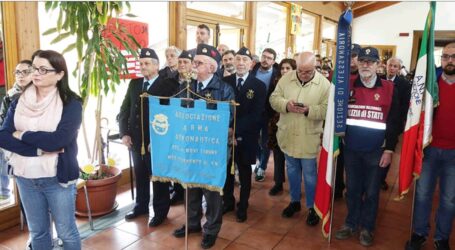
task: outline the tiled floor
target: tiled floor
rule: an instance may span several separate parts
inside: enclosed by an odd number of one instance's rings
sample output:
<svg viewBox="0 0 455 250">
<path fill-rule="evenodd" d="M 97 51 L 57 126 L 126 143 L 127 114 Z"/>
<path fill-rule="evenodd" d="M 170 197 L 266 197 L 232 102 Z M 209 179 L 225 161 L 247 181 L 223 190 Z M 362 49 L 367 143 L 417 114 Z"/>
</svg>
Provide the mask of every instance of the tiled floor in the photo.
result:
<svg viewBox="0 0 455 250">
<path fill-rule="evenodd" d="M 289 194 L 287 190 L 279 196 L 272 197 L 267 194 L 273 183 L 273 162 L 271 158 L 267 171 L 266 182 L 253 182 L 248 213 L 248 220 L 244 223 L 236 223 L 235 218 L 235 213 L 229 213 L 224 216 L 221 231 L 213 249 L 264 249 L 364 249 L 358 242 L 357 236 L 342 242 L 333 238 L 330 244 L 322 237 L 320 224 L 315 227 L 308 227 L 305 222 L 306 213 L 302 211 L 290 219 L 281 217 L 281 212 L 287 205 L 289 201 Z M 123 249 L 185 249 L 185 240 L 173 237 L 171 233 L 185 222 L 184 205 L 172 206 L 166 222 L 157 228 L 151 228 L 147 226 L 148 219 L 144 216 L 128 222 L 123 219 L 109 228 L 83 241 L 83 249 L 93 250 L 104 249 L 108 250 Z M 374 245 L 368 249 L 404 249 L 404 244 L 409 235 L 409 231 L 412 195 L 408 195 L 404 200 L 394 201 L 397 193 L 397 169 L 396 162 L 398 157 L 395 157 L 394 163 L 388 177 L 389 190 L 381 191 L 380 204 Z M 20 231 L 18 226 L 0 233 L 0 250 L 7 249 L 24 249 L 27 238 L 27 232 Z M 334 231 L 342 225 L 346 212 L 345 200 L 341 199 L 335 202 L 333 225 Z M 120 188 L 117 200 L 121 205 L 131 203 L 131 197 L 128 184 Z M 201 235 L 190 235 L 188 242 L 188 249 L 200 249 Z M 87 220 L 78 218 L 78 225 L 87 223 Z M 427 244 L 423 249 L 433 249 L 432 244 Z M 452 237 L 451 245 L 455 246 L 455 237 Z"/>
</svg>

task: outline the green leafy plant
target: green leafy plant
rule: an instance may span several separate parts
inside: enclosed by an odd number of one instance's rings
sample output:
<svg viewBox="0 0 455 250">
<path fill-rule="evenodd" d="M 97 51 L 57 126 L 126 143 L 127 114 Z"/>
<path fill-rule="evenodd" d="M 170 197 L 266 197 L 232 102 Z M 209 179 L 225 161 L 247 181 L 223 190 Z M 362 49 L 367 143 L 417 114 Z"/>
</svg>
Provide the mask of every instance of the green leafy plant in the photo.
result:
<svg viewBox="0 0 455 250">
<path fill-rule="evenodd" d="M 84 112 L 89 96 L 97 97 L 95 142 L 93 148 L 93 154 L 90 154 L 90 149 L 88 142 L 84 121 L 82 124 L 82 128 L 86 145 L 87 153 L 93 162 L 100 162 L 100 158 L 102 154 L 102 147 L 100 131 L 101 121 L 102 96 L 115 91 L 117 85 L 121 83 L 120 76 L 128 74 L 127 65 L 127 60 L 120 49 L 115 45 L 111 38 L 113 37 L 121 43 L 127 53 L 137 58 L 140 45 L 135 38 L 116 22 L 114 27 L 109 27 L 108 23 L 111 18 L 116 17 L 123 13 L 125 6 L 130 10 L 130 6 L 128 2 L 112 1 L 54 1 L 45 3 L 45 11 L 58 11 L 58 15 L 56 26 L 44 32 L 43 35 L 56 35 L 51 42 L 52 45 L 66 40 L 71 37 L 75 37 L 75 41 L 67 46 L 62 52 L 63 54 L 70 51 L 77 50 L 77 64 L 72 74 L 76 77 L 78 82 L 79 92 L 84 101 L 83 108 Z M 125 16 L 134 17 L 131 13 Z"/>
</svg>

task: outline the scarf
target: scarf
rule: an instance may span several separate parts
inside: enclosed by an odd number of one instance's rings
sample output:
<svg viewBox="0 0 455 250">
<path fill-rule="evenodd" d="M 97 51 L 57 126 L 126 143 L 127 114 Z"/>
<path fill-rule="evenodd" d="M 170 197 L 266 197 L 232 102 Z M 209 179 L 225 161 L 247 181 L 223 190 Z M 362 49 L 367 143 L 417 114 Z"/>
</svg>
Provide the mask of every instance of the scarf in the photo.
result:
<svg viewBox="0 0 455 250">
<path fill-rule="evenodd" d="M 37 91 L 36 86 L 32 85 L 24 90 L 23 94 L 19 98 L 14 117 L 14 122 L 16 130 L 24 132 L 29 131 L 38 131 L 51 132 L 55 131 L 61 119 L 63 108 L 63 104 L 58 91 L 56 88 L 40 101 L 37 100 Z M 15 175 L 27 178 L 35 178 L 52 177 L 56 176 L 56 169 L 58 157 L 58 153 L 48 153 L 35 157 L 27 157 L 13 153 L 9 161 L 10 164 L 13 168 Z"/>
</svg>

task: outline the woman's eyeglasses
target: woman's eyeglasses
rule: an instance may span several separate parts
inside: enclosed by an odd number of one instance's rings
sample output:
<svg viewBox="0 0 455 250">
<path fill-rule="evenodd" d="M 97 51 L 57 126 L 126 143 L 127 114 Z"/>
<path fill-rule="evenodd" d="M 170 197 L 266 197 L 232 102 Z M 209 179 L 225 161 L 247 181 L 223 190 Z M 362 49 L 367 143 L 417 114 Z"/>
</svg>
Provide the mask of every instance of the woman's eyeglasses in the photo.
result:
<svg viewBox="0 0 455 250">
<path fill-rule="evenodd" d="M 37 72 L 41 75 L 44 75 L 50 72 L 56 72 L 56 70 L 54 69 L 48 69 L 43 67 L 35 68 L 37 67 L 32 67 L 31 71 L 32 73 L 36 71 L 39 71 Z"/>
<path fill-rule="evenodd" d="M 31 69 L 27 69 L 25 70 L 17 70 L 13 71 L 14 75 L 19 76 L 26 76 L 30 74 L 31 73 Z"/>
</svg>

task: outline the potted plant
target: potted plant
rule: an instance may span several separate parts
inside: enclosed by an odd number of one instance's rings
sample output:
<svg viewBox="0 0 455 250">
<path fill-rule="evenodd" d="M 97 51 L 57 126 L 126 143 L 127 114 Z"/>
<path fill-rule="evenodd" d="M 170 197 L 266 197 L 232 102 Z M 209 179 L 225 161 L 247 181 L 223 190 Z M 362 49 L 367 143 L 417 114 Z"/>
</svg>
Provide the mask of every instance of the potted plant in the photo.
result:
<svg viewBox="0 0 455 250">
<path fill-rule="evenodd" d="M 121 14 L 126 5 L 129 11 L 130 6 L 128 2 L 94 1 L 75 2 L 55 1 L 45 3 L 46 11 L 58 10 L 58 15 L 56 26 L 44 32 L 44 35 L 57 34 L 50 44 L 58 43 L 71 37 L 76 39 L 62 51 L 62 54 L 76 49 L 78 61 L 72 75 L 78 79 L 79 92 L 84 101 L 83 106 L 84 112 L 90 96 L 96 98 L 97 102 L 95 114 L 95 133 L 92 151 L 89 145 L 86 132 L 84 118 L 82 123 L 82 127 L 87 153 L 92 162 L 104 163 L 101 133 L 102 96 L 115 91 L 115 86 L 121 83 L 121 75 L 128 75 L 127 60 L 121 49 L 114 44 L 113 39 L 120 43 L 127 54 L 137 58 L 140 45 L 135 38 L 116 22 L 114 26 L 108 24 L 110 19 Z M 89 164 L 93 167 L 84 166 L 80 176 L 87 181 L 90 203 L 93 215 L 99 215 L 110 212 L 114 206 L 116 191 L 116 183 L 120 178 L 121 171 L 115 167 L 112 162 L 105 165 Z M 98 183 L 105 189 L 110 190 L 114 194 L 104 194 L 102 198 L 95 198 L 91 192 L 96 189 L 99 194 L 99 189 L 89 188 Z M 77 210 L 81 215 L 86 213 L 85 201 Z M 102 202 L 105 211 L 96 212 L 93 208 Z M 106 182 L 114 182 L 115 189 L 106 187 Z M 82 198 L 78 193 L 78 201 Z M 131 17 L 135 15 L 125 14 Z M 109 202 L 106 198 L 110 198 Z"/>
<path fill-rule="evenodd" d="M 121 177 L 121 170 L 115 167 L 115 162 L 112 158 L 108 158 L 107 163 L 96 166 L 93 164 L 87 164 L 81 168 L 80 179 L 84 180 L 87 188 L 89 202 L 92 216 L 100 216 L 109 213 L 114 210 L 117 206 L 115 199 L 117 191 L 117 182 Z M 88 210 L 83 189 L 78 189 L 76 200 L 76 214 L 80 216 L 88 216 Z"/>
</svg>

